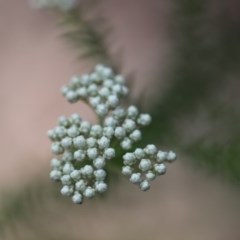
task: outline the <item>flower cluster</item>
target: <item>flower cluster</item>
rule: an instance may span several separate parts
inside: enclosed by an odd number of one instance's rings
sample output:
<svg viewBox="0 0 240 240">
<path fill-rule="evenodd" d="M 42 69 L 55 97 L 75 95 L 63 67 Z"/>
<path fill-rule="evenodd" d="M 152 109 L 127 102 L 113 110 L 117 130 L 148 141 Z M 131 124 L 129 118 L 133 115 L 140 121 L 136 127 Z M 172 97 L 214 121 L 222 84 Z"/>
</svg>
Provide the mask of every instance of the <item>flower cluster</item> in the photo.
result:
<svg viewBox="0 0 240 240">
<path fill-rule="evenodd" d="M 62 11 L 69 11 L 77 6 L 77 0 L 29 0 L 31 1 L 31 5 L 35 8 L 57 8 L 61 10 Z"/>
<path fill-rule="evenodd" d="M 50 174 L 51 179 L 61 182 L 63 186 L 61 190 L 61 195 L 72 197 L 73 203 L 82 203 L 85 198 L 92 198 L 97 193 L 102 193 L 106 191 L 108 187 L 106 180 L 107 173 L 105 168 L 109 161 L 114 161 L 116 154 L 114 146 L 117 144 L 122 148 L 122 155 L 123 161 L 122 174 L 128 176 L 130 181 L 135 184 L 139 184 L 141 190 L 145 191 L 149 189 L 150 185 L 149 181 L 153 180 L 156 176 L 164 174 L 166 171 L 165 160 L 170 162 L 176 159 L 176 154 L 171 151 L 167 152 L 159 151 L 155 145 L 147 145 L 144 149 L 138 148 L 131 152 L 127 152 L 133 149 L 133 144 L 140 141 L 142 137 L 141 128 L 151 124 L 151 115 L 140 113 L 136 106 L 120 107 L 120 100 L 127 95 L 129 90 L 125 85 L 125 79 L 120 75 L 115 75 L 112 69 L 101 65 L 97 65 L 93 73 L 80 77 L 74 76 L 69 84 L 62 87 L 62 93 L 71 104 L 80 100 L 84 101 L 92 107 L 99 119 L 99 124 L 93 124 L 82 119 L 77 113 L 69 117 L 61 116 L 58 121 L 58 127 L 48 131 L 48 136 L 52 142 L 51 151 L 58 156 L 52 159 L 51 164 L 52 170 Z"/>
</svg>

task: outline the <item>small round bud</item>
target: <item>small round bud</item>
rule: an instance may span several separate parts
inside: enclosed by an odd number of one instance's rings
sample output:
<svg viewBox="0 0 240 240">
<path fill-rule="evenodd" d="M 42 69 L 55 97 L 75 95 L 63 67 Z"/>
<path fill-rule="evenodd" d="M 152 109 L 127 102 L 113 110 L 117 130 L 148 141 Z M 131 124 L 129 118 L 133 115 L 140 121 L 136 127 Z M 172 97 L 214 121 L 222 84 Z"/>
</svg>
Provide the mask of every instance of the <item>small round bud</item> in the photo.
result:
<svg viewBox="0 0 240 240">
<path fill-rule="evenodd" d="M 56 168 L 62 167 L 61 166 L 61 161 L 55 158 L 54 157 L 51 161 L 51 167 Z"/>
<path fill-rule="evenodd" d="M 60 126 L 59 126 L 55 128 L 55 132 L 58 138 L 59 137 L 60 139 L 66 136 L 66 131 L 64 127 Z"/>
<path fill-rule="evenodd" d="M 124 164 L 127 165 L 131 165 L 135 163 L 136 159 L 134 154 L 132 153 L 127 153 L 123 155 Z"/>
<path fill-rule="evenodd" d="M 133 183 L 137 183 L 141 182 L 141 174 L 139 173 L 133 173 L 130 178 L 130 181 Z"/>
<path fill-rule="evenodd" d="M 73 103 L 77 101 L 78 100 L 78 96 L 76 92 L 71 90 L 69 90 L 68 92 L 67 90 L 66 96 L 67 100 L 71 103 Z"/>
<path fill-rule="evenodd" d="M 76 125 L 80 125 L 80 124 L 82 120 L 82 118 L 76 113 L 74 114 L 72 114 L 70 118 L 71 123 Z"/>
<path fill-rule="evenodd" d="M 95 196 L 95 190 L 91 187 L 87 187 L 84 192 L 84 196 L 87 198 L 91 198 Z"/>
<path fill-rule="evenodd" d="M 79 191 L 83 192 L 86 188 L 86 182 L 85 184 L 84 180 L 80 179 L 82 180 L 77 181 L 75 185 L 75 189 L 78 191 Z"/>
<path fill-rule="evenodd" d="M 107 184 L 101 181 L 100 182 L 96 182 L 95 184 L 95 188 L 98 192 L 102 193 L 106 191 L 107 189 Z"/>
<path fill-rule="evenodd" d="M 90 105 L 95 108 L 101 103 L 101 98 L 98 96 L 94 96 L 96 97 L 91 97 L 89 100 Z"/>
<path fill-rule="evenodd" d="M 147 155 L 151 155 L 151 156 L 156 154 L 157 152 L 158 151 L 156 146 L 152 144 L 150 144 L 146 146 L 144 150 Z"/>
<path fill-rule="evenodd" d="M 108 107 L 104 104 L 99 104 L 96 109 L 96 113 L 100 116 L 102 117 L 106 115 L 108 112 Z"/>
<path fill-rule="evenodd" d="M 131 119 L 125 119 L 124 124 L 123 122 L 123 127 L 126 131 L 127 132 L 132 132 L 136 127 L 136 123 Z"/>
<path fill-rule="evenodd" d="M 137 107 L 133 106 L 129 106 L 127 110 L 127 113 L 129 118 L 136 119 L 139 113 Z"/>
<path fill-rule="evenodd" d="M 95 159 L 94 158 L 93 163 L 94 167 L 98 169 L 103 169 L 101 168 L 105 167 L 106 163 L 104 158 L 103 157 L 99 157 Z"/>
<path fill-rule="evenodd" d="M 97 181 L 103 181 L 106 177 L 106 171 L 102 169 L 97 169 L 99 170 L 95 170 L 94 173 L 95 177 Z"/>
<path fill-rule="evenodd" d="M 139 169 L 140 169 L 145 172 L 146 171 L 150 169 L 151 169 L 152 165 L 151 161 L 149 160 L 151 159 L 142 159 L 139 164 Z"/>
<path fill-rule="evenodd" d="M 70 177 L 74 180 L 75 180 L 75 181 L 80 179 L 81 175 L 79 170 L 74 170 L 70 173 Z"/>
<path fill-rule="evenodd" d="M 64 164 L 63 169 L 63 173 L 66 174 L 70 174 L 74 169 L 71 163 L 68 162 Z"/>
<path fill-rule="evenodd" d="M 70 127 L 67 131 L 68 136 L 73 138 L 78 136 L 79 135 L 79 131 L 77 127 L 74 125 Z"/>
<path fill-rule="evenodd" d="M 125 80 L 123 76 L 121 75 L 116 75 L 115 77 L 115 81 L 120 84 L 123 85 L 125 84 Z"/>
<path fill-rule="evenodd" d="M 96 146 L 97 142 L 97 140 L 95 138 L 91 137 L 87 139 L 87 146 L 90 148 L 92 148 Z"/>
<path fill-rule="evenodd" d="M 142 126 L 146 126 L 150 124 L 151 122 L 151 116 L 148 114 L 140 114 L 139 118 L 137 119 L 137 123 Z"/>
<path fill-rule="evenodd" d="M 82 202 L 82 195 L 79 193 L 77 192 L 76 191 L 72 197 L 72 201 L 76 204 L 81 204 Z"/>
<path fill-rule="evenodd" d="M 135 142 L 140 141 L 142 136 L 141 131 L 137 129 L 135 130 L 131 133 L 129 137 Z"/>
<path fill-rule="evenodd" d="M 122 142 L 120 144 L 122 148 L 122 149 L 127 150 L 131 149 L 132 147 L 132 141 L 128 138 L 124 138 Z"/>
<path fill-rule="evenodd" d="M 56 142 L 57 143 L 53 143 L 51 147 L 51 149 L 53 153 L 59 155 L 57 154 L 62 154 L 64 150 L 62 146 L 61 147 L 60 143 Z"/>
<path fill-rule="evenodd" d="M 62 175 L 60 171 L 56 170 L 52 170 L 50 173 L 50 178 L 55 181 L 60 180 Z"/>
<path fill-rule="evenodd" d="M 86 144 L 86 141 L 84 137 L 82 136 L 77 136 L 77 137 L 73 139 L 73 143 L 76 148 L 80 148 L 81 149 L 85 148 Z"/>
<path fill-rule="evenodd" d="M 107 98 L 109 96 L 110 92 L 108 88 L 106 87 L 104 87 L 99 90 L 99 95 L 102 97 Z"/>
<path fill-rule="evenodd" d="M 58 124 L 61 126 L 65 127 L 65 128 L 69 127 L 70 123 L 69 119 L 68 118 L 64 116 L 60 116 L 58 120 Z"/>
<path fill-rule="evenodd" d="M 110 108 L 114 108 L 118 106 L 119 102 L 119 98 L 115 95 L 110 95 L 107 100 L 107 103 Z"/>
<path fill-rule="evenodd" d="M 142 191 L 146 191 L 150 189 L 150 185 L 148 181 L 146 180 L 142 181 L 140 184 L 140 188 Z"/>
<path fill-rule="evenodd" d="M 82 174 L 84 175 L 91 176 L 93 173 L 93 167 L 90 165 L 85 165 L 81 170 Z"/>
<path fill-rule="evenodd" d="M 90 134 L 92 137 L 100 137 L 102 134 L 102 127 L 99 125 L 93 125 L 91 129 Z"/>
<path fill-rule="evenodd" d="M 147 179 L 152 181 L 153 180 L 154 180 L 156 176 L 155 173 L 151 172 L 153 171 L 148 171 L 145 176 L 146 176 Z"/>
<path fill-rule="evenodd" d="M 78 161 L 83 161 L 85 158 L 86 157 L 84 152 L 82 150 L 78 150 L 74 152 L 74 159 Z"/>
<path fill-rule="evenodd" d="M 98 92 L 98 88 L 96 84 L 93 84 L 89 85 L 89 86 L 87 90 L 89 95 L 92 96 L 96 96 Z"/>
<path fill-rule="evenodd" d="M 104 122 L 104 126 L 109 127 L 115 127 L 117 123 L 116 119 L 115 119 L 112 117 L 107 117 Z"/>
<path fill-rule="evenodd" d="M 93 160 L 94 159 L 98 156 L 98 153 L 97 148 L 89 148 L 87 151 L 87 156 L 91 159 Z"/>
<path fill-rule="evenodd" d="M 132 174 L 133 170 L 130 166 L 123 166 L 122 169 L 122 174 L 128 176 Z"/>
<path fill-rule="evenodd" d="M 47 134 L 48 138 L 52 141 L 56 141 L 57 139 L 57 135 L 53 129 L 49 130 L 48 130 Z"/>
<path fill-rule="evenodd" d="M 63 185 L 70 185 L 71 183 L 71 179 L 69 175 L 64 175 L 61 177 L 61 181 Z"/>
<path fill-rule="evenodd" d="M 145 153 L 143 149 L 139 148 L 137 148 L 134 153 L 137 159 L 141 159 L 145 157 Z"/>
<path fill-rule="evenodd" d="M 72 145 L 72 138 L 68 137 L 66 137 L 62 139 L 61 144 L 65 150 L 66 149 L 67 149 L 71 147 Z"/>
<path fill-rule="evenodd" d="M 82 121 L 80 128 L 80 132 L 81 132 L 85 134 L 89 133 L 89 132 L 91 128 L 91 124 L 87 121 Z"/>
<path fill-rule="evenodd" d="M 169 151 L 167 154 L 167 158 L 166 156 L 167 161 L 171 162 L 176 160 L 176 155 L 173 151 Z"/>
<path fill-rule="evenodd" d="M 165 165 L 161 163 L 162 164 L 156 164 L 154 165 L 154 169 L 157 174 L 161 175 L 166 173 L 166 166 Z"/>
<path fill-rule="evenodd" d="M 77 96 L 82 99 L 84 99 L 88 97 L 88 92 L 87 88 L 83 87 L 79 88 L 76 90 L 76 92 Z"/>
<path fill-rule="evenodd" d="M 73 153 L 69 151 L 65 151 L 62 156 L 62 160 L 68 162 L 73 160 Z"/>
<path fill-rule="evenodd" d="M 104 151 L 104 157 L 109 160 L 115 157 L 115 150 L 112 148 L 106 148 Z"/>
<path fill-rule="evenodd" d="M 167 152 L 159 151 L 158 152 L 156 156 L 156 161 L 159 163 L 161 163 L 165 161 L 167 157 Z"/>
<path fill-rule="evenodd" d="M 61 190 L 61 194 L 64 196 L 71 196 L 72 192 L 73 194 L 73 189 L 69 186 L 63 186 Z"/>
<path fill-rule="evenodd" d="M 102 149 L 108 148 L 110 144 L 110 141 L 107 137 L 103 136 L 98 140 L 98 142 L 99 148 Z"/>
<path fill-rule="evenodd" d="M 117 139 L 123 139 L 126 135 L 125 129 L 122 127 L 116 127 L 114 134 Z"/>
<path fill-rule="evenodd" d="M 113 127 L 104 127 L 103 130 L 103 135 L 110 139 L 111 139 L 114 133 L 114 131 Z"/>
</svg>

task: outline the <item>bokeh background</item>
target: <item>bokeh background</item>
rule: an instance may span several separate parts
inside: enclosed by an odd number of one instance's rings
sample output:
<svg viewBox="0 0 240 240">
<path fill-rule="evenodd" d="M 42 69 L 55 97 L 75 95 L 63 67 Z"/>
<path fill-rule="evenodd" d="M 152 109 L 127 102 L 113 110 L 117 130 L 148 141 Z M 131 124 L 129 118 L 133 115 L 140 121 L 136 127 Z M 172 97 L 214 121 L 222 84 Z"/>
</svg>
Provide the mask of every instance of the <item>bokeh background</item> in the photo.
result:
<svg viewBox="0 0 240 240">
<path fill-rule="evenodd" d="M 95 121 L 95 115 L 84 104 L 69 105 L 58 91 L 74 74 L 81 74 L 90 70 L 99 59 L 80 57 L 83 50 L 90 48 L 87 44 L 68 41 L 62 36 L 73 26 L 59 24 L 64 17 L 64 13 L 32 9 L 27 0 L 0 0 L 0 104 L 1 108 L 0 127 L 1 164 L 0 173 L 1 199 L 0 204 L 0 225 L 1 239 L 47 240 L 76 239 L 86 240 L 101 239 L 152 239 L 205 240 L 240 239 L 240 195 L 239 191 L 240 173 L 240 90 L 239 75 L 240 5 L 238 1 L 216 0 L 207 1 L 189 0 L 132 1 L 103 0 L 96 4 L 92 1 L 81 1 L 79 9 L 104 41 L 108 54 L 108 61 L 127 77 L 132 91 L 130 100 L 153 114 L 154 121 L 152 127 L 145 132 L 146 142 L 155 142 L 165 149 L 173 148 L 179 155 L 178 161 L 169 166 L 167 175 L 155 181 L 150 192 L 143 193 L 121 176 L 115 176 L 116 180 L 111 183 L 111 190 L 106 196 L 87 202 L 80 206 L 73 205 L 69 199 L 63 199 L 58 192 L 60 187 L 49 180 L 50 143 L 46 136 L 46 131 L 55 126 L 58 115 L 69 115 L 76 111 L 91 121 Z M 111 28 L 104 32 L 104 24 Z M 100 26 L 91 20 L 100 21 Z"/>
</svg>

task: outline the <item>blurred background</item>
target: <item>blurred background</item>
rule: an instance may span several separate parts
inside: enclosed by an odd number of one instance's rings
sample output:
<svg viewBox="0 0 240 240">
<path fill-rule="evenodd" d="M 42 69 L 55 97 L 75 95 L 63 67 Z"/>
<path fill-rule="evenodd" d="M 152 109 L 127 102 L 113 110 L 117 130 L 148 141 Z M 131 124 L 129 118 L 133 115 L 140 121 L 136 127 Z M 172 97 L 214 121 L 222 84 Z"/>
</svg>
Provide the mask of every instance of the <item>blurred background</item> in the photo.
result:
<svg viewBox="0 0 240 240">
<path fill-rule="evenodd" d="M 123 0 L 81 1 L 76 9 L 68 12 L 33 9 L 27 0 L 0 0 L 0 104 L 1 108 L 0 127 L 1 164 L 0 175 L 1 198 L 0 203 L 0 227 L 1 239 L 48 240 L 138 239 L 219 240 L 227 239 L 236 240 L 240 239 L 240 194 L 239 190 L 240 178 L 240 84 L 239 80 L 240 46 L 240 3 L 235 0 L 170 0 L 129 1 Z M 107 195 L 87 202 L 80 206 L 72 204 L 71 200 L 62 198 L 59 192 L 60 186 L 49 181 L 50 143 L 46 136 L 46 131 L 55 126 L 58 116 L 71 114 L 77 111 L 84 118 L 94 122 L 96 116 L 82 103 L 69 105 L 61 95 L 59 90 L 61 86 L 69 81 L 72 75 L 89 72 L 97 62 L 109 63 L 128 78 L 127 82 L 131 89 L 130 100 L 152 114 L 154 122 L 145 132 L 144 142 L 157 143 L 162 149 L 171 149 L 178 153 L 178 161 L 168 167 L 168 174 L 154 182 L 151 191 L 141 192 L 120 175 L 114 175 L 117 180 L 111 183 L 111 189 Z"/>
</svg>

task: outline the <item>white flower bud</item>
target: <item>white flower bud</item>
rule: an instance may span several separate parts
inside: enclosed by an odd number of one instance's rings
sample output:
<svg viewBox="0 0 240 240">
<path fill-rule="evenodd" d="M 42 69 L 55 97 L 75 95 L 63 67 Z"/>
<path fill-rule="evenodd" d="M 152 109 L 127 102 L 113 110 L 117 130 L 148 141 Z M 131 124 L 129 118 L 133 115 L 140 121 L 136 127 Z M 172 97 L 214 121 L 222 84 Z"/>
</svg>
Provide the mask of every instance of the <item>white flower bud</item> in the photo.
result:
<svg viewBox="0 0 240 240">
<path fill-rule="evenodd" d="M 104 116 L 108 113 L 108 107 L 104 104 L 99 104 L 96 108 L 96 112 L 99 116 L 103 117 Z"/>
<path fill-rule="evenodd" d="M 76 87 L 80 85 L 80 78 L 76 76 L 73 76 L 71 79 L 71 86 L 75 88 Z"/>
<path fill-rule="evenodd" d="M 82 121 L 80 128 L 80 132 L 85 133 L 83 134 L 87 134 L 90 130 L 91 128 L 91 124 L 87 121 Z"/>
<path fill-rule="evenodd" d="M 101 98 L 98 96 L 94 96 L 96 97 L 91 97 L 89 100 L 90 105 L 95 108 L 101 103 Z"/>
<path fill-rule="evenodd" d="M 131 149 L 132 147 L 132 141 L 128 138 L 124 138 L 124 139 L 120 144 L 122 148 L 122 149 L 127 150 Z"/>
<path fill-rule="evenodd" d="M 150 189 L 150 185 L 148 181 L 146 180 L 142 181 L 140 184 L 140 188 L 142 191 L 146 191 Z"/>
<path fill-rule="evenodd" d="M 148 114 L 140 114 L 139 118 L 137 119 L 137 123 L 142 126 L 146 126 L 150 124 L 151 122 L 151 116 Z"/>
<path fill-rule="evenodd" d="M 156 161 L 159 163 L 161 163 L 165 161 L 167 157 L 167 152 L 159 151 L 158 152 L 156 156 Z"/>
<path fill-rule="evenodd" d="M 70 185 L 71 183 L 71 179 L 69 175 L 64 175 L 61 177 L 61 181 L 63 185 Z"/>
<path fill-rule="evenodd" d="M 123 139 L 126 135 L 125 129 L 122 127 L 116 127 L 114 134 L 117 139 Z"/>
<path fill-rule="evenodd" d="M 81 204 L 82 202 L 82 195 L 79 193 L 77 192 L 76 191 L 72 197 L 72 201 L 76 204 Z"/>
<path fill-rule="evenodd" d="M 98 92 L 98 88 L 96 84 L 90 84 L 87 90 L 89 95 L 92 96 L 96 96 Z"/>
<path fill-rule="evenodd" d="M 94 167 L 98 169 L 103 169 L 101 168 L 105 167 L 106 163 L 105 159 L 103 157 L 99 157 L 95 159 L 94 158 L 93 163 Z"/>
<path fill-rule="evenodd" d="M 79 131 L 77 127 L 74 125 L 70 127 L 67 131 L 68 136 L 73 138 L 78 136 L 79 135 Z"/>
<path fill-rule="evenodd" d="M 74 113 L 76 114 L 72 114 L 70 118 L 71 123 L 76 125 L 80 125 L 80 124 L 82 120 L 82 118 L 78 115 L 80 114 Z"/>
<path fill-rule="evenodd" d="M 60 143 L 56 142 L 57 143 L 53 143 L 51 147 L 51 149 L 54 154 L 62 154 L 64 150 L 62 146 L 61 147 Z"/>
<path fill-rule="evenodd" d="M 57 137 L 62 138 L 66 136 L 66 131 L 64 127 L 60 126 L 59 126 L 55 128 L 55 132 L 57 136 Z"/>
<path fill-rule="evenodd" d="M 131 138 L 129 139 L 131 139 L 135 142 L 140 141 L 142 136 L 141 131 L 137 129 L 135 130 L 131 133 L 129 137 Z"/>
<path fill-rule="evenodd" d="M 106 171 L 102 169 L 97 169 L 99 170 L 95 170 L 94 173 L 95 177 L 97 181 L 103 181 L 106 177 Z"/>
<path fill-rule="evenodd" d="M 157 174 L 161 175 L 166 173 L 166 166 L 162 163 L 158 164 L 155 164 L 154 166 L 154 170 L 155 170 Z"/>
<path fill-rule="evenodd" d="M 109 127 L 115 127 L 117 123 L 117 121 L 112 117 L 107 117 L 104 122 L 104 126 Z"/>
<path fill-rule="evenodd" d="M 97 158 L 98 154 L 97 148 L 89 148 L 87 151 L 87 155 L 90 159 L 94 160 L 93 159 Z"/>
<path fill-rule="evenodd" d="M 166 160 L 170 162 L 177 160 L 176 159 L 176 155 L 173 151 L 169 151 L 167 154 Z"/>
<path fill-rule="evenodd" d="M 78 150 L 74 152 L 74 159 L 81 162 L 82 161 L 84 160 L 86 156 L 85 155 L 84 151 L 80 150 Z"/>
<path fill-rule="evenodd" d="M 91 129 L 90 134 L 92 137 L 100 137 L 102 134 L 102 127 L 99 125 L 93 125 Z"/>
<path fill-rule="evenodd" d="M 87 146 L 90 148 L 95 147 L 97 144 L 97 140 L 95 138 L 91 137 L 87 139 Z"/>
<path fill-rule="evenodd" d="M 73 194 L 73 189 L 69 186 L 65 186 L 67 185 L 63 186 L 61 190 L 61 194 L 64 196 L 71 196 L 72 192 Z"/>
<path fill-rule="evenodd" d="M 107 100 L 107 103 L 110 108 L 114 108 L 118 106 L 119 102 L 119 98 L 115 95 L 110 95 Z"/>
<path fill-rule="evenodd" d="M 64 164 L 63 169 L 63 173 L 66 174 L 70 174 L 74 169 L 71 163 L 68 162 Z"/>
<path fill-rule="evenodd" d="M 104 127 L 103 130 L 103 135 L 110 139 L 111 139 L 114 133 L 114 131 L 113 127 Z"/>
<path fill-rule="evenodd" d="M 91 176 L 93 173 L 93 167 L 90 165 L 86 165 L 81 169 L 81 173 L 84 175 Z"/>
<path fill-rule="evenodd" d="M 76 102 L 78 100 L 78 96 L 76 92 L 71 90 L 70 90 L 66 93 L 66 97 L 69 102 L 72 103 Z"/>
<path fill-rule="evenodd" d="M 84 196 L 87 198 L 91 198 L 95 196 L 95 190 L 91 187 L 87 187 L 84 192 Z"/>
<path fill-rule="evenodd" d="M 73 143 L 76 148 L 80 148 L 81 149 L 85 148 L 86 144 L 86 141 L 84 137 L 82 136 L 77 136 L 77 137 L 73 139 Z"/>
<path fill-rule="evenodd" d="M 68 162 L 73 160 L 73 153 L 69 151 L 65 151 L 62 156 L 62 160 Z"/>
<path fill-rule="evenodd" d="M 151 155 L 151 156 L 156 154 L 158 150 L 157 151 L 157 147 L 153 144 L 150 144 L 146 146 L 144 150 L 147 155 Z"/>
<path fill-rule="evenodd" d="M 109 88 L 105 87 L 101 88 L 99 91 L 99 95 L 102 97 L 107 98 L 108 97 L 110 93 Z"/>
<path fill-rule="evenodd" d="M 121 119 L 125 117 L 126 116 L 126 112 L 124 108 L 119 107 L 117 108 L 113 111 L 113 114 L 116 119 Z"/>
<path fill-rule="evenodd" d="M 65 127 L 65 128 L 69 127 L 70 123 L 69 119 L 68 118 L 64 116 L 60 116 L 58 120 L 58 124 L 61 126 Z"/>
<path fill-rule="evenodd" d="M 124 164 L 127 165 L 131 165 L 135 163 L 136 161 L 135 155 L 132 153 L 127 153 L 123 155 Z"/>
<path fill-rule="evenodd" d="M 48 130 L 47 135 L 51 141 L 56 141 L 57 139 L 57 133 L 56 135 L 55 130 L 51 129 L 52 130 Z"/>
<path fill-rule="evenodd" d="M 151 169 L 152 165 L 151 161 L 149 160 L 151 159 L 142 159 L 139 164 L 139 169 L 140 169 L 145 172 L 146 171 L 150 169 Z"/>
<path fill-rule="evenodd" d="M 155 179 L 156 176 L 155 173 L 151 172 L 153 171 L 148 171 L 145 175 L 147 179 L 147 180 L 151 180 L 151 181 Z"/>
<path fill-rule="evenodd" d="M 133 173 L 130 178 L 130 181 L 135 184 L 136 183 L 142 182 L 141 181 L 141 174 L 139 173 Z"/>
<path fill-rule="evenodd" d="M 61 144 L 65 150 L 66 149 L 67 149 L 71 147 L 72 145 L 72 138 L 68 137 L 66 137 L 61 140 Z"/>
<path fill-rule="evenodd" d="M 79 191 L 83 192 L 86 188 L 86 182 L 85 184 L 84 180 L 80 179 L 82 180 L 77 181 L 75 184 L 75 188 L 78 192 Z"/>
<path fill-rule="evenodd" d="M 145 153 L 143 149 L 139 148 L 137 148 L 134 152 L 135 156 L 137 159 L 141 159 L 145 157 Z"/>
<path fill-rule="evenodd" d="M 56 169 L 60 167 L 61 167 L 61 161 L 55 158 L 54 157 L 51 161 L 51 167 L 55 168 Z"/>
<path fill-rule="evenodd" d="M 130 166 L 123 166 L 122 169 L 122 174 L 128 176 L 132 174 L 133 170 Z"/>
<path fill-rule="evenodd" d="M 88 92 L 87 88 L 83 87 L 79 88 L 76 90 L 76 92 L 77 96 L 82 99 L 86 99 L 88 96 Z"/>
<path fill-rule="evenodd" d="M 63 96 L 66 96 L 67 92 L 70 90 L 68 86 L 65 85 L 61 87 L 61 92 Z"/>
<path fill-rule="evenodd" d="M 110 144 L 110 142 L 109 138 L 108 138 L 104 136 L 102 136 L 98 141 L 99 148 L 102 149 L 108 148 Z"/>
<path fill-rule="evenodd" d="M 50 173 L 50 178 L 55 181 L 60 180 L 62 175 L 60 171 L 56 170 L 52 170 Z"/>
<path fill-rule="evenodd" d="M 115 149 L 111 148 L 106 148 L 104 151 L 104 157 L 109 160 L 115 157 Z"/>
<path fill-rule="evenodd" d="M 115 77 L 115 81 L 120 84 L 123 85 L 125 84 L 125 80 L 123 76 L 121 75 L 116 75 Z"/>
<path fill-rule="evenodd" d="M 112 76 L 113 72 L 111 68 L 107 67 L 105 67 L 102 71 L 101 73 L 104 78 L 107 78 Z"/>
<path fill-rule="evenodd" d="M 106 191 L 108 186 L 107 185 L 107 184 L 101 181 L 100 182 L 96 182 L 95 184 L 95 188 L 98 192 L 102 193 Z"/>
<path fill-rule="evenodd" d="M 139 113 L 137 107 L 133 106 L 129 106 L 127 110 L 127 114 L 129 118 L 134 119 L 136 119 Z"/>
<path fill-rule="evenodd" d="M 84 86 L 88 86 L 91 81 L 90 76 L 91 75 L 86 74 L 84 75 L 80 78 L 81 80 L 81 84 Z"/>
<path fill-rule="evenodd" d="M 74 180 L 75 180 L 75 181 L 80 179 L 81 175 L 80 171 L 78 170 L 74 170 L 70 173 L 70 177 Z"/>
</svg>

